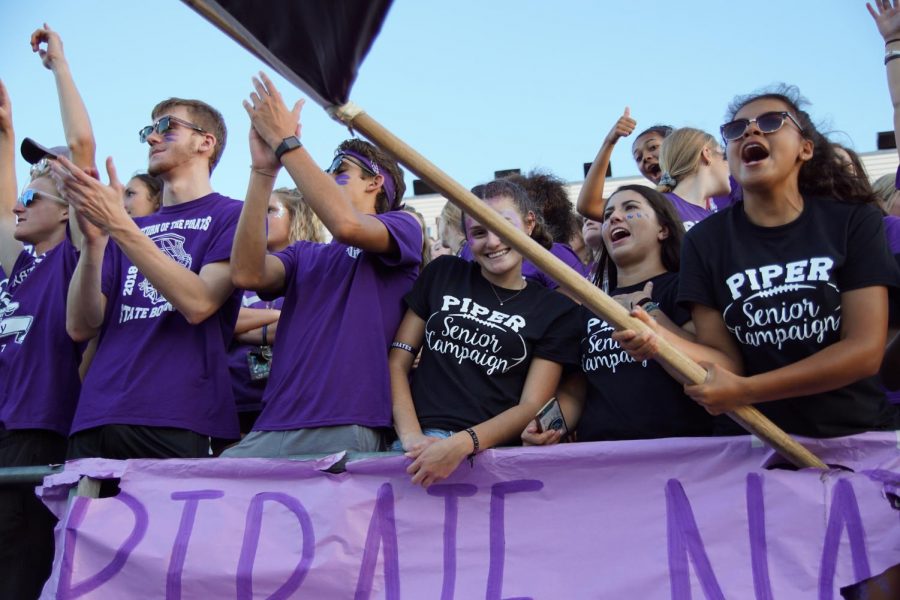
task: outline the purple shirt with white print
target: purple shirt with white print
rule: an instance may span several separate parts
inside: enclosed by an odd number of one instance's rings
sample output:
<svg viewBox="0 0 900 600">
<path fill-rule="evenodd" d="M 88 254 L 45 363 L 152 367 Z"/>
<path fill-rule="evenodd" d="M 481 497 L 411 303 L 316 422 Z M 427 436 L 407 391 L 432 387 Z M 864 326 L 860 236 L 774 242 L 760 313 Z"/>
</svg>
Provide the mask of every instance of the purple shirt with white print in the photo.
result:
<svg viewBox="0 0 900 600">
<path fill-rule="evenodd" d="M 240 290 L 235 290 L 219 310 L 201 323 L 192 326 L 139 271 L 115 243 L 110 242 L 104 256 L 102 290 L 107 299 L 106 312 L 96 355 L 85 379 L 73 426 L 73 432 L 109 424 L 118 424 L 180 428 L 215 437 L 238 438 L 238 423 L 227 365 L 226 349 L 233 334 L 240 303 Z M 241 202 L 214 193 L 176 206 L 164 206 L 157 213 L 135 219 L 138 226 L 168 257 L 197 274 L 205 264 L 229 260 L 235 229 L 242 206 Z"/>
<path fill-rule="evenodd" d="M 42 429 L 68 436 L 80 389 L 78 370 L 84 345 L 73 342 L 66 332 L 65 310 L 68 287 L 78 259 L 78 252 L 68 238 L 37 258 L 28 249 L 21 252 L 9 277 L 0 282 L 0 427 L 10 430 L 23 429 Z"/>
<path fill-rule="evenodd" d="M 259 431 L 273 431 L 345 425 L 360 425 L 368 427 L 388 427 L 391 423 L 391 396 L 387 360 L 389 348 L 404 313 L 403 297 L 410 290 L 419 270 L 423 232 L 416 218 L 404 211 L 391 211 L 376 216 L 387 228 L 397 247 L 393 253 L 377 254 L 334 241 L 325 244 L 301 241 L 274 255 L 283 262 L 285 272 L 284 301 L 278 327 L 277 350 L 274 354 L 262 412 L 253 429 Z"/>
</svg>

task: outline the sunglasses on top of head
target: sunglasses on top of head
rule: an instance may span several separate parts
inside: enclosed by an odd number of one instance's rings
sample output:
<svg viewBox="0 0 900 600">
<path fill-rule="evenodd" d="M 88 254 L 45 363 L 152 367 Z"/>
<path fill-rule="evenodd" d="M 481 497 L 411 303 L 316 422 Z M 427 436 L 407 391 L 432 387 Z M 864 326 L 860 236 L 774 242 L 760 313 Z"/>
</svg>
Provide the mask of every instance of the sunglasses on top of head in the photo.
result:
<svg viewBox="0 0 900 600">
<path fill-rule="evenodd" d="M 51 157 L 45 156 L 32 165 L 30 169 L 30 176 L 32 180 L 42 176 L 47 175 L 50 171 L 50 165 Z"/>
<path fill-rule="evenodd" d="M 377 175 L 371 167 L 367 166 L 359 160 L 352 156 L 343 154 L 337 154 L 334 158 L 332 164 L 324 171 L 327 173 L 332 174 L 338 171 L 343 161 L 347 161 L 357 166 L 365 173 L 373 177 Z"/>
<path fill-rule="evenodd" d="M 743 136 L 751 124 L 755 123 L 760 132 L 767 134 L 777 132 L 789 118 L 802 134 L 803 128 L 794 116 L 786 111 L 774 111 L 764 113 L 753 119 L 737 119 L 720 126 L 720 132 L 725 142 L 733 141 Z"/>
<path fill-rule="evenodd" d="M 145 126 L 139 130 L 140 143 L 145 143 L 149 137 L 154 131 L 159 134 L 162 135 L 173 128 L 173 124 L 178 124 L 201 133 L 208 133 L 207 131 L 185 120 L 172 116 L 168 115 L 161 118 L 151 125 Z"/>
<path fill-rule="evenodd" d="M 34 202 L 36 196 L 42 196 L 53 200 L 65 205 L 69 205 L 63 198 L 37 190 L 29 188 L 24 190 L 16 201 L 26 208 Z"/>
</svg>

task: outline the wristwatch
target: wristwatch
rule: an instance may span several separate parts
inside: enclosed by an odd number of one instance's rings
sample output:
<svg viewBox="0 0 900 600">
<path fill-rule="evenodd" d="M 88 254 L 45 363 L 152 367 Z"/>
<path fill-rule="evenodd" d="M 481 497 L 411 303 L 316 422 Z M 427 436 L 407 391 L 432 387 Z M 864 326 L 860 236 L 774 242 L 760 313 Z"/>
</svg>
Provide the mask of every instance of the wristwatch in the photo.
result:
<svg viewBox="0 0 900 600">
<path fill-rule="evenodd" d="M 283 155 L 288 152 L 302 147 L 302 144 L 300 140 L 297 136 L 289 136 L 291 137 L 284 138 L 275 150 L 276 158 L 280 161 Z"/>
</svg>

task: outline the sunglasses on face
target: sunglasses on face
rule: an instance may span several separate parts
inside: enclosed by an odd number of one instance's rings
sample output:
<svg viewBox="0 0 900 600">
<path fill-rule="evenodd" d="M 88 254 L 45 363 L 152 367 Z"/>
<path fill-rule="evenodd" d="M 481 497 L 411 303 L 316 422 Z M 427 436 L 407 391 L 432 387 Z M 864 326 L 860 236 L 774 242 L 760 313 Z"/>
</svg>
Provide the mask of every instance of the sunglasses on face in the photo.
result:
<svg viewBox="0 0 900 600">
<path fill-rule="evenodd" d="M 178 124 L 201 133 L 207 133 L 205 130 L 185 120 L 172 116 L 167 115 L 161 118 L 151 125 L 146 126 L 139 130 L 140 143 L 145 143 L 149 137 L 154 131 L 161 135 L 172 129 L 174 124 Z"/>
<path fill-rule="evenodd" d="M 66 205 L 68 204 L 63 198 L 49 194 L 30 188 L 24 190 L 16 201 L 26 208 L 34 202 L 36 196 L 42 196 Z"/>
<path fill-rule="evenodd" d="M 346 161 L 357 166 L 365 173 L 373 177 L 377 175 L 373 170 L 354 157 L 342 154 L 337 154 L 330 166 L 324 171 L 327 173 L 332 174 L 338 171 L 343 161 Z"/>
<path fill-rule="evenodd" d="M 803 129 L 797 120 L 787 111 L 775 111 L 764 113 L 753 119 L 736 119 L 719 127 L 723 138 L 726 142 L 735 140 L 743 136 L 751 124 L 755 123 L 760 132 L 767 134 L 778 131 L 784 124 L 787 118 L 794 124 L 802 134 Z"/>
</svg>

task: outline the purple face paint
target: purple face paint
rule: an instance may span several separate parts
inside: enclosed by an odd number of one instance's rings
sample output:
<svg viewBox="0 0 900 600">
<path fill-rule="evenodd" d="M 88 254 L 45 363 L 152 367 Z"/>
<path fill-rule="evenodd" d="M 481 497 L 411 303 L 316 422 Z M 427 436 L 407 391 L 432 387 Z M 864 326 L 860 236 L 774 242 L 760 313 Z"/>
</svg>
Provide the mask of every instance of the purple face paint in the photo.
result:
<svg viewBox="0 0 900 600">
<path fill-rule="evenodd" d="M 164 134 L 163 139 L 164 141 L 169 142 L 176 140 L 177 136 L 173 133 L 168 132 Z"/>
<path fill-rule="evenodd" d="M 339 185 L 344 186 L 348 184 L 350 180 L 350 174 L 342 173 L 334 176 L 334 181 Z"/>
</svg>

